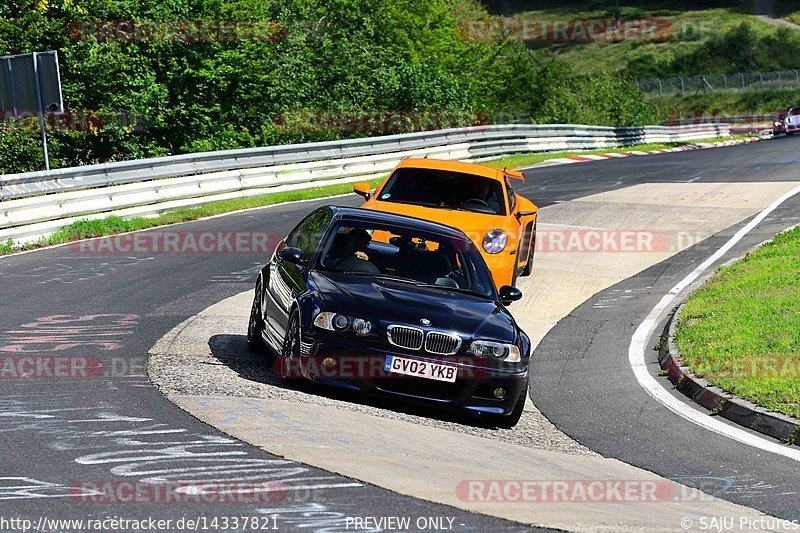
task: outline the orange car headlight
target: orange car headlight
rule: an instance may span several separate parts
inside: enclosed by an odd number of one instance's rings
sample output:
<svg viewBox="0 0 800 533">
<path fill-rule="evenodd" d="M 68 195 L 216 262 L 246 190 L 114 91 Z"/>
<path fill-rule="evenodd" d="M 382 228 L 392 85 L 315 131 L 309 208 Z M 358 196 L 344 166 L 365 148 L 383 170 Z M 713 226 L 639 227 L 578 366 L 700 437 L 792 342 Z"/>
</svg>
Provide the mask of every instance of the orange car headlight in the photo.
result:
<svg viewBox="0 0 800 533">
<path fill-rule="evenodd" d="M 497 254 L 503 251 L 507 245 L 508 239 L 506 233 L 499 229 L 494 229 L 488 233 L 483 239 L 483 249 L 490 254 Z"/>
</svg>

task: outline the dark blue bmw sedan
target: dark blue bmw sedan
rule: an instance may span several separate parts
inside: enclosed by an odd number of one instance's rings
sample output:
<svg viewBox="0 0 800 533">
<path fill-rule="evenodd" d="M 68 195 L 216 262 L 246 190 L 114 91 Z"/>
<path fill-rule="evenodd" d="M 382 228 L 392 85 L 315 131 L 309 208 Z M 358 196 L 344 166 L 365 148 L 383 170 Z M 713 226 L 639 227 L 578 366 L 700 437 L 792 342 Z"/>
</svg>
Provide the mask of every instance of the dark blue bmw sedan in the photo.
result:
<svg viewBox="0 0 800 533">
<path fill-rule="evenodd" d="M 254 352 L 269 347 L 276 356 L 275 367 L 283 379 L 307 379 L 323 384 L 367 392 L 378 392 L 452 407 L 480 414 L 502 428 L 516 425 L 521 415 L 527 395 L 530 341 L 505 307 L 522 296 L 517 288 L 506 286 L 496 289 L 487 266 L 473 243 L 459 230 L 433 222 L 365 209 L 327 206 L 313 211 L 280 243 L 257 280 L 248 330 L 248 344 Z"/>
</svg>

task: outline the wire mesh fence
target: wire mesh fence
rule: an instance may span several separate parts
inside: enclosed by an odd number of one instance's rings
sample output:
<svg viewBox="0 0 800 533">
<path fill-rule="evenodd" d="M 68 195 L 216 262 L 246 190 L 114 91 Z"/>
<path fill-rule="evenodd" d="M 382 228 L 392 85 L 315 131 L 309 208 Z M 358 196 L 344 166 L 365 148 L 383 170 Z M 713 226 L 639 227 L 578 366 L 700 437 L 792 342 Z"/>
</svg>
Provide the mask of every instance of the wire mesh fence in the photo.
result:
<svg viewBox="0 0 800 533">
<path fill-rule="evenodd" d="M 800 69 L 785 71 L 723 74 L 655 79 L 638 80 L 637 84 L 641 91 L 648 95 L 663 96 L 682 95 L 680 96 L 719 92 L 752 90 L 760 91 L 774 89 L 800 89 Z"/>
</svg>

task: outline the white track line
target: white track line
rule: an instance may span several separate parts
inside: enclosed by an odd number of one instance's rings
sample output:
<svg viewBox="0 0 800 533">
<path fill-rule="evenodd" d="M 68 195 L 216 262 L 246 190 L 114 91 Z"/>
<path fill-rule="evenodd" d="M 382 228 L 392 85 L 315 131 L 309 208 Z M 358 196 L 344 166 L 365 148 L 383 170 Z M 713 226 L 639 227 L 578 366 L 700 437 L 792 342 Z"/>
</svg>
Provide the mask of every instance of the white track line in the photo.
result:
<svg viewBox="0 0 800 533">
<path fill-rule="evenodd" d="M 782 445 L 777 442 L 763 438 L 723 422 L 716 418 L 702 414 L 698 410 L 676 398 L 661 385 L 648 371 L 649 365 L 646 361 L 646 349 L 648 341 L 656 327 L 662 314 L 673 305 L 679 294 L 697 279 L 711 266 L 785 201 L 800 193 L 800 185 L 777 199 L 750 222 L 739 230 L 728 242 L 670 290 L 654 308 L 636 330 L 629 345 L 629 363 L 639 383 L 650 396 L 676 414 L 689 421 L 717 434 L 730 438 L 747 445 L 800 461 L 800 448 Z"/>
</svg>

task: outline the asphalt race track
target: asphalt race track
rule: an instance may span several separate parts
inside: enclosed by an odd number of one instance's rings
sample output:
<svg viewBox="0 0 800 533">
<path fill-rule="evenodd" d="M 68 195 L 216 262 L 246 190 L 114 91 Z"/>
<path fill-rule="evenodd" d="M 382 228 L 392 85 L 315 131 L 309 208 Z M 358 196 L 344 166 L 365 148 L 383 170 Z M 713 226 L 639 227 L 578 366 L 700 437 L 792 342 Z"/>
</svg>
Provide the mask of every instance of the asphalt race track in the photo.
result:
<svg viewBox="0 0 800 533">
<path fill-rule="evenodd" d="M 526 526 L 408 497 L 280 458 L 231 438 L 177 408 L 152 386 L 143 372 L 149 349 L 170 330 L 214 303 L 251 288 L 254 277 L 267 258 L 257 253 L 97 253 L 75 244 L 0 259 L 0 351 L 15 362 L 32 355 L 56 365 L 75 358 L 86 365 L 88 378 L 72 379 L 45 367 L 34 380 L 4 373 L 0 431 L 4 466 L 0 483 L 0 516 L 64 518 L 117 517 L 173 519 L 240 515 L 274 517 L 281 529 L 344 529 L 344 517 L 380 515 L 451 518 L 455 531 L 530 530 Z M 591 298 L 550 331 L 533 354 L 531 396 L 538 408 L 561 430 L 590 449 L 741 504 L 787 519 L 799 519 L 797 464 L 792 460 L 749 447 L 699 428 L 654 402 L 634 379 L 627 357 L 632 332 L 667 291 L 736 232 L 735 226 Z M 783 138 L 749 145 L 527 170 L 527 183 L 517 188 L 541 207 L 645 183 L 757 182 L 800 181 L 796 140 Z M 197 481 L 234 480 L 245 482 L 280 479 L 282 492 L 260 503 L 164 502 L 151 494 L 149 503 L 92 502 L 92 484 L 128 481 L 144 486 L 186 479 Z M 353 196 L 256 210 L 175 226 L 175 231 L 243 234 L 266 231 L 278 238 L 294 226 L 303 214 L 324 203 L 359 204 Z M 800 220 L 800 201 L 796 198 L 782 206 L 722 260 L 733 257 Z M 617 291 L 645 288 L 638 297 L 603 306 Z"/>
<path fill-rule="evenodd" d="M 607 457 L 613 457 L 728 500 L 789 520 L 800 520 L 800 481 L 796 460 L 759 450 L 704 429 L 676 415 L 654 401 L 637 382 L 629 363 L 628 350 L 634 330 L 670 289 L 734 235 L 743 224 L 739 224 L 712 237 L 660 264 L 654 266 L 594 296 L 557 324 L 538 346 L 532 366 L 531 394 L 535 404 L 560 429 L 579 442 Z M 800 198 L 800 194 L 781 206 L 716 264 L 744 255 L 746 251 L 800 221 Z M 695 408 L 698 417 L 709 416 L 709 412 L 674 390 L 667 378 L 659 376 L 658 345 L 667 320 L 662 320 L 647 344 L 650 372 L 676 399 Z M 637 298 L 621 299 L 622 294 L 638 294 Z M 718 419 L 733 427 L 739 427 L 723 419 Z"/>
</svg>

